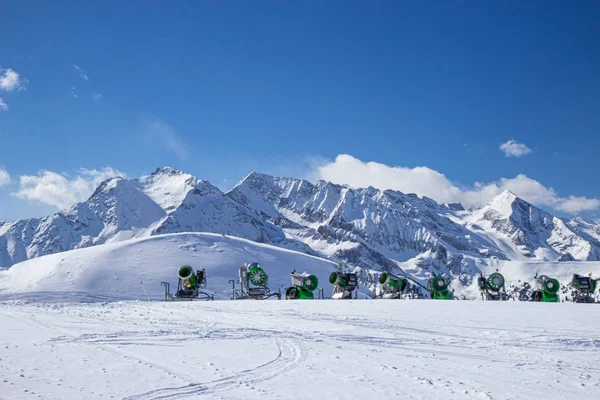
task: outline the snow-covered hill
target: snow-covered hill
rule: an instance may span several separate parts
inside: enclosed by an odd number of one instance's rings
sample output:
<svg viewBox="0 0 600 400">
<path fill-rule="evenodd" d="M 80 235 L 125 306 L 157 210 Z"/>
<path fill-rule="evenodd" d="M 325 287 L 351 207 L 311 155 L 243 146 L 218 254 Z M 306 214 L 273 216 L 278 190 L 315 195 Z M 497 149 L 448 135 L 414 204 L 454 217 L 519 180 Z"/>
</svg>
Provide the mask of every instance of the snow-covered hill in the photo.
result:
<svg viewBox="0 0 600 400">
<path fill-rule="evenodd" d="M 177 271 L 180 266 L 188 264 L 196 268 L 206 268 L 208 279 L 208 290 L 216 294 L 216 298 L 229 298 L 231 294 L 230 279 L 237 280 L 238 270 L 243 262 L 260 262 L 269 276 L 269 287 L 273 290 L 290 285 L 290 272 L 295 268 L 299 271 L 309 271 L 317 276 L 324 286 L 328 277 L 335 268 L 334 264 L 324 259 L 269 245 L 219 234 L 199 233 L 161 235 L 80 249 L 33 259 L 18 264 L 6 271 L 0 271 L 0 295 L 20 293 L 27 295 L 34 293 L 39 297 L 43 293 L 54 298 L 74 297 L 80 294 L 84 297 L 122 299 L 145 299 L 141 281 L 151 299 L 164 299 L 164 290 L 161 286 L 162 281 L 169 282 L 175 287 L 177 283 Z"/>
</svg>

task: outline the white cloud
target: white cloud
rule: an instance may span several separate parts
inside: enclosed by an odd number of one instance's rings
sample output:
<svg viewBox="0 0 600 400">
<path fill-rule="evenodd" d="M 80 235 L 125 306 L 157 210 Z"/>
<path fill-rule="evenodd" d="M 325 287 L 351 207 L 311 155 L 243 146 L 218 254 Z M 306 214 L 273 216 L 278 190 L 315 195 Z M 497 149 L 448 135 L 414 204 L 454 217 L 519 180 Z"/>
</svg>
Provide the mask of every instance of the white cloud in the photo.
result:
<svg viewBox="0 0 600 400">
<path fill-rule="evenodd" d="M 562 200 L 555 208 L 559 210 L 567 213 L 574 214 L 584 211 L 591 211 L 596 210 L 600 208 L 600 199 L 590 199 L 583 197 L 570 196 L 567 198 Z"/>
<path fill-rule="evenodd" d="M 99 93 L 94 93 L 92 97 L 93 100 L 95 101 L 99 101 L 102 97 L 103 96 Z"/>
<path fill-rule="evenodd" d="M 6 111 L 8 110 L 8 106 L 1 97 L 0 100 L 0 111 Z"/>
<path fill-rule="evenodd" d="M 4 167 L 0 167 L 0 187 L 5 186 L 11 183 L 10 175 L 9 174 Z"/>
<path fill-rule="evenodd" d="M 79 97 L 76 91 L 77 91 L 77 88 L 72 86 L 70 92 L 69 92 L 73 98 L 77 98 Z"/>
<path fill-rule="evenodd" d="M 146 132 L 151 140 L 155 140 L 164 145 L 166 149 L 173 153 L 181 160 L 187 160 L 188 156 L 188 146 L 180 136 L 165 122 L 156 118 L 145 122 L 147 125 Z"/>
<path fill-rule="evenodd" d="M 322 164 L 313 170 L 312 179 L 321 179 L 341 184 L 347 184 L 354 187 L 365 187 L 372 186 L 382 189 L 391 189 L 429 197 L 443 203 L 450 203 L 459 202 L 468 207 L 481 207 L 505 190 L 509 190 L 525 200 L 537 205 L 550 207 L 557 210 L 573 214 L 584 211 L 590 211 L 600 208 L 600 200 L 577 197 L 562 198 L 558 196 L 554 189 L 546 187 L 538 181 L 521 174 L 513 178 L 502 178 L 493 182 L 483 183 L 477 182 L 467 187 L 460 187 L 451 182 L 444 174 L 427 167 L 394 167 L 375 162 L 364 162 L 352 156 L 343 154 L 336 157 L 334 162 L 329 161 Z"/>
<path fill-rule="evenodd" d="M 514 140 L 508 140 L 508 141 L 500 145 L 500 150 L 504 153 L 506 157 L 521 157 L 527 155 L 533 151 L 526 145 L 522 143 L 519 143 Z"/>
<path fill-rule="evenodd" d="M 79 73 L 80 78 L 87 81 L 89 79 L 87 73 L 87 72 L 77 65 L 73 65 L 73 70 Z"/>
<path fill-rule="evenodd" d="M 25 90 L 25 83 L 29 82 L 26 80 L 21 80 L 20 74 L 13 70 L 9 68 L 7 69 L 0 69 L 0 89 L 6 91 L 21 90 Z"/>
<path fill-rule="evenodd" d="M 70 177 L 64 174 L 45 170 L 41 171 L 36 175 L 28 176 L 26 175 L 20 176 L 20 186 L 18 191 L 12 194 L 19 198 L 54 206 L 60 209 L 64 209 L 69 207 L 78 202 L 86 200 L 100 183 L 105 180 L 117 176 L 126 176 L 121 172 L 110 167 L 106 167 L 100 170 L 92 169 L 80 169 L 75 177 Z"/>
</svg>

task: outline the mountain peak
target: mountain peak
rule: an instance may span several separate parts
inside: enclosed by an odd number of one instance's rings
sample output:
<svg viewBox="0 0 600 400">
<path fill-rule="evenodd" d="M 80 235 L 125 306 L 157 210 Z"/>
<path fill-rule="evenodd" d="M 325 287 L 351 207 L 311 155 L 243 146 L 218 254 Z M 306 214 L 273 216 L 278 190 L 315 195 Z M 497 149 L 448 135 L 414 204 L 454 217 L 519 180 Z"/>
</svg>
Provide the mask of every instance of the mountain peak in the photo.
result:
<svg viewBox="0 0 600 400">
<path fill-rule="evenodd" d="M 183 172 L 173 167 L 169 166 L 166 166 L 161 168 L 157 166 L 156 170 L 151 174 L 153 175 L 164 174 L 172 176 L 177 175 L 183 174 Z"/>
</svg>

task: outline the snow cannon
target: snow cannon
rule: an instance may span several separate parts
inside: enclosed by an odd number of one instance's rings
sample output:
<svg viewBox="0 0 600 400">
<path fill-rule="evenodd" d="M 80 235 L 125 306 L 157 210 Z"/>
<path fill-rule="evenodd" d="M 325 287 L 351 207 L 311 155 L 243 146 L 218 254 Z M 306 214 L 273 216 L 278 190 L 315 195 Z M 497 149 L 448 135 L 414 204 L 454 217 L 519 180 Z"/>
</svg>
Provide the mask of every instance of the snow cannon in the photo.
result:
<svg viewBox="0 0 600 400">
<path fill-rule="evenodd" d="M 358 288 L 358 281 L 357 274 L 355 273 L 337 271 L 330 274 L 329 281 L 334 287 L 332 299 L 352 299 L 353 292 Z"/>
<path fill-rule="evenodd" d="M 560 284 L 558 280 L 544 275 L 538 276 L 536 273 L 535 280 L 535 284 L 534 289 L 532 293 L 532 301 L 539 302 L 559 302 L 558 292 L 560 288 Z"/>
<path fill-rule="evenodd" d="M 188 265 L 183 265 L 185 266 L 180 267 L 178 273 L 179 278 L 182 284 L 182 287 L 186 289 L 194 289 L 197 287 L 198 281 L 196 278 L 194 271 L 192 267 Z"/>
<path fill-rule="evenodd" d="M 453 293 L 449 289 L 450 283 L 449 279 L 441 275 L 437 275 L 433 274 L 428 281 L 428 289 L 430 290 L 431 298 L 432 299 L 450 300 L 453 299 Z"/>
<path fill-rule="evenodd" d="M 484 276 L 481 272 L 478 280 L 478 284 L 483 300 L 507 300 L 507 297 L 505 289 L 505 279 L 501 273 L 500 274 L 497 269 L 496 271 L 488 276 Z"/>
<path fill-rule="evenodd" d="M 591 273 L 587 276 L 574 274 L 572 280 L 570 284 L 574 290 L 572 293 L 573 298 L 573 302 L 580 303 L 595 303 L 594 293 L 598 285 L 598 281 L 600 281 L 600 278 L 593 279 Z"/>
<path fill-rule="evenodd" d="M 215 300 L 213 295 L 202 290 L 207 286 L 206 272 L 204 268 L 195 271 L 190 265 L 183 265 L 178 270 L 178 285 L 177 290 L 174 296 L 170 293 L 170 283 L 166 282 L 160 282 L 165 288 L 165 300 L 192 300 L 199 297 L 208 300 Z"/>
<path fill-rule="evenodd" d="M 291 278 L 292 286 L 286 288 L 286 299 L 314 299 L 314 295 L 313 291 L 317 289 L 318 285 L 318 278 L 314 275 L 306 273 L 297 273 L 295 269 L 291 274 Z"/>
<path fill-rule="evenodd" d="M 256 262 L 243 264 L 239 271 L 239 275 L 238 282 L 240 286 L 240 289 L 235 289 L 235 281 L 230 281 L 233 285 L 232 289 L 233 293 L 232 299 L 248 299 L 246 298 L 261 300 L 274 296 L 281 297 L 281 293 L 277 292 L 271 292 L 267 285 L 268 285 L 268 276 L 260 264 Z"/>
<path fill-rule="evenodd" d="M 380 288 L 380 294 L 381 298 L 388 299 L 397 299 L 401 298 L 402 293 L 408 287 L 408 282 L 406 278 L 395 275 L 387 272 L 383 272 L 380 276 L 378 281 Z"/>
</svg>

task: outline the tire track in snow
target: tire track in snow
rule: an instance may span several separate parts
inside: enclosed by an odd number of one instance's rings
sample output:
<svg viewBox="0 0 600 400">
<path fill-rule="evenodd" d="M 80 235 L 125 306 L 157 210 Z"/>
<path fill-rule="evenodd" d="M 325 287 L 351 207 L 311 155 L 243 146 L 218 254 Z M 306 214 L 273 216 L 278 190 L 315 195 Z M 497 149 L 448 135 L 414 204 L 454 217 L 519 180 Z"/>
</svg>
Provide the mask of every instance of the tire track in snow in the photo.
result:
<svg viewBox="0 0 600 400">
<path fill-rule="evenodd" d="M 221 391 L 228 390 L 234 387 L 244 385 L 249 385 L 269 380 L 287 372 L 304 359 L 305 354 L 301 347 L 294 340 L 274 338 L 278 348 L 278 354 L 274 359 L 251 369 L 241 371 L 230 376 L 212 381 L 200 383 L 195 383 L 180 387 L 167 387 L 153 390 L 140 394 L 124 398 L 124 400 L 146 400 L 175 399 L 184 397 L 210 395 Z"/>
</svg>

